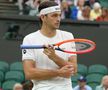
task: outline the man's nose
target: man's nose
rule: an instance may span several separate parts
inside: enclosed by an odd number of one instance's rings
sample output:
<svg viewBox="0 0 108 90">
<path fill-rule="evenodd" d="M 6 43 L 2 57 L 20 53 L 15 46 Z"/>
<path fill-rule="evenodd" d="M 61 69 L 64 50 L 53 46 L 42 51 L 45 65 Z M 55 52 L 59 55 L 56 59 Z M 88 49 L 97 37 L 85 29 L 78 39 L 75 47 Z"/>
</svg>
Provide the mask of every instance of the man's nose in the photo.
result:
<svg viewBox="0 0 108 90">
<path fill-rule="evenodd" d="M 61 19 L 61 17 L 59 15 L 57 18 L 57 21 L 60 21 Z"/>
</svg>

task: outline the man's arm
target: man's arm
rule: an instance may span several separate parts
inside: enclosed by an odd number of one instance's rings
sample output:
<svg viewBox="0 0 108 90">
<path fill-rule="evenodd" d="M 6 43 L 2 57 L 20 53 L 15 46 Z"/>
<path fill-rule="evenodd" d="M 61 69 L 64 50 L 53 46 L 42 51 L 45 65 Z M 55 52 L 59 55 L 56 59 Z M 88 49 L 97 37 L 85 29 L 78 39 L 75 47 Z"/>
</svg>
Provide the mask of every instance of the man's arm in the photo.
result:
<svg viewBox="0 0 108 90">
<path fill-rule="evenodd" d="M 75 69 L 75 74 L 77 71 L 77 55 L 70 56 L 68 60 L 69 61 L 66 61 L 61 57 L 56 54 L 54 49 L 52 48 L 54 47 L 50 47 L 46 46 L 48 48 L 45 48 L 43 52 L 53 61 L 57 64 L 60 68 L 66 65 L 73 65 L 73 66 Z"/>
<path fill-rule="evenodd" d="M 68 60 L 69 61 L 66 61 L 60 57 L 56 55 L 54 59 L 53 57 L 53 61 L 58 65 L 61 67 L 62 67 L 66 65 L 72 65 L 74 69 L 74 74 L 77 73 L 77 56 L 76 55 L 74 56 L 70 56 Z"/>
<path fill-rule="evenodd" d="M 78 73 L 77 72 L 77 64 L 78 66 L 77 61 L 77 55 L 73 55 L 75 56 L 70 56 L 68 60 L 74 67 L 74 74 Z"/>
<path fill-rule="evenodd" d="M 71 77 L 71 76 L 73 73 L 73 69 L 71 65 L 67 65 L 57 70 L 43 69 L 37 68 L 35 64 L 35 61 L 31 60 L 23 60 L 23 64 L 25 76 L 27 79 L 42 80 L 50 79 L 58 76 L 67 78 Z"/>
</svg>

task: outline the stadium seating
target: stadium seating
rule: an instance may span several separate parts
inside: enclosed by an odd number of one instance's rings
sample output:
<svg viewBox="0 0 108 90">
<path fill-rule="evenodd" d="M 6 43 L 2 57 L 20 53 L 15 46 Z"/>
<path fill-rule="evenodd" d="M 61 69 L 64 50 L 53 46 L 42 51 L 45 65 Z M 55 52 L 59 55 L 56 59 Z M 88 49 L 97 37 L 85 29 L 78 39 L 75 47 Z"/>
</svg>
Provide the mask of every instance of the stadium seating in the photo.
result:
<svg viewBox="0 0 108 90">
<path fill-rule="evenodd" d="M 0 71 L 3 71 L 4 73 L 8 71 L 9 69 L 9 64 L 8 63 L 4 61 L 0 61 Z"/>
<path fill-rule="evenodd" d="M 92 87 L 92 90 L 95 90 L 96 88 L 96 86 L 100 85 L 97 83 L 89 83 L 88 85 Z"/>
<path fill-rule="evenodd" d="M 5 81 L 2 85 L 2 89 L 5 90 L 13 90 L 13 87 L 15 83 L 18 83 L 15 81 L 11 80 L 9 81 Z"/>
<path fill-rule="evenodd" d="M 15 62 L 10 65 L 10 70 L 13 71 L 23 71 L 23 67 L 22 62 Z"/>
<path fill-rule="evenodd" d="M 1 70 L 0 72 L 0 82 L 3 82 L 4 78 L 4 74 Z"/>
<path fill-rule="evenodd" d="M 8 80 L 14 80 L 18 82 L 22 82 L 26 79 L 24 79 L 24 74 L 22 72 L 18 71 L 8 71 L 5 76 L 5 81 Z"/>
<path fill-rule="evenodd" d="M 100 84 L 101 80 L 103 76 L 102 74 L 90 74 L 86 76 L 87 82 L 87 84 L 91 83 L 95 83 Z"/>
<path fill-rule="evenodd" d="M 88 75 L 87 74 L 87 66 L 83 64 L 78 64 L 78 73 L 84 76 Z"/>
<path fill-rule="evenodd" d="M 104 7 L 108 8 L 108 0 L 99 0 L 100 3 L 102 7 Z"/>
<path fill-rule="evenodd" d="M 26 81 L 25 78 L 23 71 L 23 67 L 22 62 L 14 62 L 9 65 L 7 62 L 1 61 L 0 62 L 0 87 L 4 88 L 2 89 L 5 90 L 12 90 L 13 85 L 17 82 L 21 83 L 25 81 Z M 105 65 L 97 64 L 92 65 L 88 67 L 86 65 L 82 64 L 79 64 L 78 62 L 78 73 L 75 75 L 71 77 L 72 86 L 74 87 L 79 83 L 77 82 L 79 77 L 83 75 L 84 76 L 87 78 L 87 84 L 91 86 L 93 89 L 94 90 L 95 90 L 95 87 L 100 84 L 101 80 L 104 75 L 108 74 L 108 69 Z"/>
<path fill-rule="evenodd" d="M 2 83 L 0 81 L 0 89 L 2 87 Z"/>
<path fill-rule="evenodd" d="M 73 88 L 77 85 L 79 84 L 76 82 L 72 82 L 72 86 Z"/>
<path fill-rule="evenodd" d="M 93 65 L 89 66 L 88 70 L 88 74 L 97 73 L 104 75 L 108 74 L 108 68 L 104 65 L 98 64 Z"/>
<path fill-rule="evenodd" d="M 77 82 L 79 77 L 83 75 L 77 73 L 77 74 L 71 77 L 71 81 L 73 82 Z"/>
</svg>

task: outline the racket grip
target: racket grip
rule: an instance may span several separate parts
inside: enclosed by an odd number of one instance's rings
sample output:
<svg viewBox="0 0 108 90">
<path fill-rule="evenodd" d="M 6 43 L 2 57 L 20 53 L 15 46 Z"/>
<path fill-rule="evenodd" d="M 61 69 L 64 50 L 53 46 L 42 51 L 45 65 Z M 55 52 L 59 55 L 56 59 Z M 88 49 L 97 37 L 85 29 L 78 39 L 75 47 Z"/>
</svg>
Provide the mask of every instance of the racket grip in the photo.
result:
<svg viewBox="0 0 108 90">
<path fill-rule="evenodd" d="M 32 46 L 28 45 L 21 45 L 20 48 L 23 49 L 41 49 L 46 47 L 43 45 L 30 45 Z"/>
</svg>

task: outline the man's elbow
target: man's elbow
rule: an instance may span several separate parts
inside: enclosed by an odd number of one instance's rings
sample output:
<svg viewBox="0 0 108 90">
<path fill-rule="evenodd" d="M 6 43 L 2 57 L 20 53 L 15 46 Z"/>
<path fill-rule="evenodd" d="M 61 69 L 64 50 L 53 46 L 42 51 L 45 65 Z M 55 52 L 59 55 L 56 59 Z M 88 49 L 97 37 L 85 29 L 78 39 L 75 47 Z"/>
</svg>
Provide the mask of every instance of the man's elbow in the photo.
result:
<svg viewBox="0 0 108 90">
<path fill-rule="evenodd" d="M 28 72 L 25 72 L 25 79 L 30 80 L 32 79 L 32 73 L 30 71 L 26 71 Z"/>
</svg>

